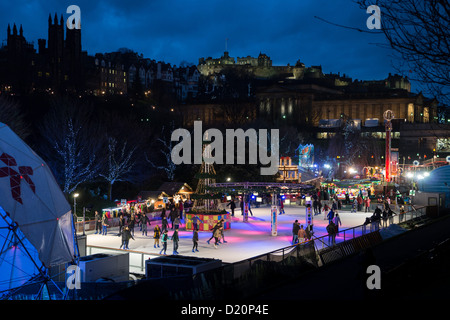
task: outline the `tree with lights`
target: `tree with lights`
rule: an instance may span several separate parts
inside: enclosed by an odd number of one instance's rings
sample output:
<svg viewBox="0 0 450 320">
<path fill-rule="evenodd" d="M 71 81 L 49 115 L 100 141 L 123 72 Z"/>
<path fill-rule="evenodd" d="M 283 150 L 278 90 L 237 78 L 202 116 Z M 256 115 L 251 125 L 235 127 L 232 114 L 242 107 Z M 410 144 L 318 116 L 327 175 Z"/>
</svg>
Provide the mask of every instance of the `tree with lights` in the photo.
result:
<svg viewBox="0 0 450 320">
<path fill-rule="evenodd" d="M 170 138 L 165 129 L 164 125 L 161 130 L 161 134 L 156 140 L 158 146 L 155 148 L 160 148 L 160 153 L 163 155 L 164 165 L 155 165 L 153 161 L 146 156 L 146 160 L 150 165 L 158 170 L 163 170 L 166 174 L 168 180 L 173 181 L 175 177 L 175 172 L 177 165 L 173 163 L 172 158 L 172 154 L 173 144 Z M 171 130 L 170 128 L 169 133 L 174 131 L 174 125 L 173 120 L 170 124 Z"/>
<path fill-rule="evenodd" d="M 114 183 L 120 181 L 129 181 L 127 176 L 131 171 L 135 165 L 135 161 L 133 161 L 133 157 L 136 151 L 137 147 L 130 147 L 127 141 L 123 141 L 120 148 L 119 143 L 116 138 L 112 137 L 108 137 L 107 141 L 107 159 L 106 163 L 105 170 L 99 174 L 102 177 L 109 183 L 108 196 L 109 200 L 112 200 L 112 188 Z"/>
<path fill-rule="evenodd" d="M 66 196 L 74 192 L 80 184 L 91 181 L 97 177 L 102 164 L 99 160 L 98 156 L 101 152 L 103 145 L 103 141 L 99 126 L 92 121 L 92 113 L 90 107 L 66 99 L 56 101 L 49 113 L 46 116 L 40 126 L 40 133 L 44 138 L 45 142 L 40 145 L 41 150 Z"/>
</svg>

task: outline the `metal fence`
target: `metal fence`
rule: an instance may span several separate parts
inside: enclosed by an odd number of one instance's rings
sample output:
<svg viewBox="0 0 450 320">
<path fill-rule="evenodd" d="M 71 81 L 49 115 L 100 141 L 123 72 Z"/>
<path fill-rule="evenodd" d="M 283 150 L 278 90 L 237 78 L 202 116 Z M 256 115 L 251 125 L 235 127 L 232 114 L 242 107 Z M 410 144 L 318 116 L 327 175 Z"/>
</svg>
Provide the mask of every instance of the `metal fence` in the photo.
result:
<svg viewBox="0 0 450 320">
<path fill-rule="evenodd" d="M 426 206 L 408 206 L 408 211 L 402 213 L 394 212 L 393 215 L 383 219 L 358 226 L 342 230 L 339 230 L 335 238 L 334 244 L 347 241 L 351 239 L 357 238 L 372 232 L 375 232 L 394 224 L 397 225 L 403 222 L 409 221 L 426 215 Z M 318 251 L 333 244 L 333 239 L 327 235 L 326 235 L 316 239 L 316 247 Z"/>
</svg>

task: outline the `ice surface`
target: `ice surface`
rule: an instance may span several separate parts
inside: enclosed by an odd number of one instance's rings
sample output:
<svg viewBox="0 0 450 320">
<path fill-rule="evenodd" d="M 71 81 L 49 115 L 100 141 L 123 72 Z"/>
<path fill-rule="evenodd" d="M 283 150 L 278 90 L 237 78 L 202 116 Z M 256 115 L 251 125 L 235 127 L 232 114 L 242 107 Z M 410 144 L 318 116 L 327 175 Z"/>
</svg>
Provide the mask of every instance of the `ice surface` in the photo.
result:
<svg viewBox="0 0 450 320">
<path fill-rule="evenodd" d="M 180 240 L 178 251 L 180 255 L 219 259 L 227 263 L 237 262 L 291 245 L 292 235 L 292 224 L 296 219 L 306 227 L 306 207 L 295 205 L 285 205 L 285 214 L 277 216 L 278 223 L 277 236 L 271 236 L 271 227 L 270 206 L 263 206 L 259 208 L 252 207 L 253 216 L 249 215 L 248 222 L 243 222 L 243 217 L 239 209 L 235 209 L 235 216 L 232 220 L 231 228 L 224 231 L 226 243 L 222 243 L 215 249 L 213 238 L 209 245 L 207 241 L 213 234 L 209 232 L 199 232 L 198 252 L 192 252 L 192 231 L 184 231 L 184 224 L 180 225 L 179 236 Z M 135 227 L 134 236 L 135 240 L 130 239 L 129 250 L 155 254 L 159 254 L 161 248 L 154 248 L 153 231 L 154 224 L 160 224 L 160 221 L 152 221 L 148 229 L 147 236 L 142 235 L 139 225 Z M 106 236 L 91 232 L 87 233 L 87 245 L 118 249 L 121 244 L 121 237 L 118 237 L 118 228 L 110 228 Z M 370 217 L 372 213 L 359 212 L 355 213 L 340 210 L 338 211 L 342 224 L 340 230 L 362 225 L 366 217 Z M 319 237 L 327 234 L 325 229 L 328 223 L 324 218 L 325 214 L 313 215 L 313 221 L 315 236 Z M 168 255 L 173 253 L 173 243 L 170 238 L 174 231 L 170 229 L 171 224 L 169 222 L 169 239 L 167 249 Z M 344 236 L 342 231 L 337 238 L 337 242 Z"/>
</svg>

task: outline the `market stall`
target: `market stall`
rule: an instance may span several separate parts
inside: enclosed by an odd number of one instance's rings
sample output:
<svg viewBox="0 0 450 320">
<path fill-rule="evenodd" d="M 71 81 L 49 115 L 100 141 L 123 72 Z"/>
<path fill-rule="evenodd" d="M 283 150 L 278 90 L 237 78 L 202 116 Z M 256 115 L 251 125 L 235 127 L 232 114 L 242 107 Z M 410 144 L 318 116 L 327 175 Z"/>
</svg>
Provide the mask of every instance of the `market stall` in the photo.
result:
<svg viewBox="0 0 450 320">
<path fill-rule="evenodd" d="M 166 193 L 166 192 L 157 190 L 159 191 L 140 191 L 137 197 L 140 203 L 141 202 L 145 202 L 147 206 L 148 207 L 153 209 L 151 210 L 160 210 L 164 208 L 165 208 L 168 199 L 169 200 L 173 198 Z"/>
<path fill-rule="evenodd" d="M 186 221 L 186 230 L 194 230 L 193 219 L 195 215 L 201 220 L 197 224 L 198 226 L 198 231 L 211 231 L 215 224 L 222 219 L 224 219 L 224 225 L 223 223 L 224 230 L 231 228 L 230 219 L 230 214 L 225 211 L 222 213 L 212 213 L 208 214 L 204 213 L 199 214 L 189 213 L 185 213 Z"/>
<path fill-rule="evenodd" d="M 381 182 L 380 180 L 334 180 L 331 182 L 321 182 L 321 188 L 326 189 L 332 197 L 336 195 L 339 200 L 345 200 L 347 195 L 351 199 L 355 198 L 360 194 L 363 198 L 370 197 L 375 195 L 375 190 Z"/>
</svg>

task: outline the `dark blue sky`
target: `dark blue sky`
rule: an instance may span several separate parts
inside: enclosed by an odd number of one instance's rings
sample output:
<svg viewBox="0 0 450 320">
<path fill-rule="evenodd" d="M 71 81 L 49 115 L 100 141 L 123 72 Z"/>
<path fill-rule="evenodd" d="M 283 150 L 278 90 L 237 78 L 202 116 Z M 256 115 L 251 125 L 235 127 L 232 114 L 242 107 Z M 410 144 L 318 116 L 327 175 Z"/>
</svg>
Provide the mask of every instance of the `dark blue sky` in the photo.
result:
<svg viewBox="0 0 450 320">
<path fill-rule="evenodd" d="M 233 57 L 240 57 L 250 55 L 256 57 L 261 51 L 271 57 L 274 65 L 294 64 L 300 59 L 306 66 L 322 65 L 324 73 L 335 72 L 345 73 L 355 79 L 384 79 L 389 72 L 394 73 L 389 50 L 376 45 L 385 41 L 383 36 L 379 34 L 355 31 L 331 25 L 315 18 L 317 16 L 335 23 L 367 30 L 366 21 L 369 15 L 351 0 L 290 0 L 286 1 L 250 0 L 183 0 L 134 1 L 112 0 L 78 0 L 69 2 L 52 0 L 16 0 L 13 5 L 11 1 L 1 0 L 0 7 L 0 20 L 2 29 L 2 40 L 6 39 L 6 30 L 8 23 L 23 24 L 24 34 L 28 41 L 33 41 L 37 49 L 37 39 L 42 38 L 47 39 L 47 21 L 49 13 L 61 15 L 66 19 L 70 15 L 65 12 L 69 5 L 76 4 L 81 8 L 82 36 L 82 47 L 91 55 L 100 52 L 110 52 L 122 47 L 127 47 L 149 58 L 163 61 L 178 65 L 183 61 L 197 64 L 200 57 L 220 57 L 225 49 L 225 39 L 228 38 L 228 50 Z"/>
</svg>

